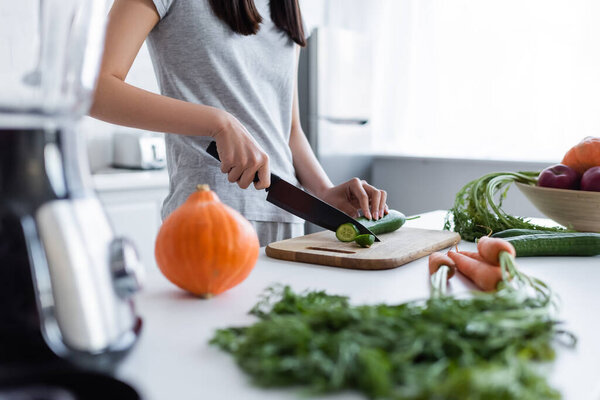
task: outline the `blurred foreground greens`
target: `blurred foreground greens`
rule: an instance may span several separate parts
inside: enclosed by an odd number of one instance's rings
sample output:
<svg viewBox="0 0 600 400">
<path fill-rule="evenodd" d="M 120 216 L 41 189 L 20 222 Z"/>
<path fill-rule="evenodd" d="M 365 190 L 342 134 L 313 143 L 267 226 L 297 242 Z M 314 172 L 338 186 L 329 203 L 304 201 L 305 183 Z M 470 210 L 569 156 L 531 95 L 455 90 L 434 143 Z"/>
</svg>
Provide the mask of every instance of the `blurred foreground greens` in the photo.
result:
<svg viewBox="0 0 600 400">
<path fill-rule="evenodd" d="M 308 388 L 310 394 L 333 392 L 350 388 L 360 391 L 370 398 L 403 399 L 455 399 L 518 400 L 559 399 L 561 394 L 549 386 L 541 370 L 544 362 L 554 359 L 553 343 L 559 338 L 569 345 L 575 345 L 574 337 L 560 330 L 553 316 L 553 303 L 550 295 L 532 295 L 506 287 L 492 294 L 479 293 L 467 298 L 435 296 L 428 300 L 411 302 L 398 305 L 350 305 L 346 297 L 330 295 L 320 291 L 296 294 L 288 286 L 269 288 L 264 297 L 251 311 L 260 320 L 251 326 L 218 330 L 211 342 L 234 356 L 238 364 L 259 386 L 274 387 L 302 385 Z"/>
</svg>

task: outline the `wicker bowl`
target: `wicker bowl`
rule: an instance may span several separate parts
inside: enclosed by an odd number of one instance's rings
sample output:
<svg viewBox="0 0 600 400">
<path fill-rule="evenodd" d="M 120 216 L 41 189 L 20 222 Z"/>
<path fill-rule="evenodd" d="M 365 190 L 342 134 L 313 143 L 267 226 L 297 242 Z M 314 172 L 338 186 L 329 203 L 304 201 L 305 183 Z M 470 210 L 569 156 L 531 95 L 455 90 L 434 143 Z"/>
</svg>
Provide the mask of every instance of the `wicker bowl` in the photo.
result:
<svg viewBox="0 0 600 400">
<path fill-rule="evenodd" d="M 586 232 L 600 232 L 600 192 L 560 189 L 541 187 L 529 184 L 515 183 L 519 189 L 537 209 L 549 218 L 566 227 L 574 230 Z"/>
</svg>

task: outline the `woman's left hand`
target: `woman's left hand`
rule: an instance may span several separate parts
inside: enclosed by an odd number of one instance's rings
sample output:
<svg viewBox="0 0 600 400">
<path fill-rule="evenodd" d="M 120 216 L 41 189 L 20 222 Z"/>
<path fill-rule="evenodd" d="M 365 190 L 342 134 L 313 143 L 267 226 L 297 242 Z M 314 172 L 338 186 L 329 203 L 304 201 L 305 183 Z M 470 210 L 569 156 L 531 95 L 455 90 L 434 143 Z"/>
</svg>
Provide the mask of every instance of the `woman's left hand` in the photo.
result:
<svg viewBox="0 0 600 400">
<path fill-rule="evenodd" d="M 386 203 L 387 197 L 386 191 L 377 189 L 363 180 L 357 178 L 353 178 L 348 181 L 339 185 L 324 190 L 323 192 L 319 193 L 319 197 L 324 201 L 355 218 L 359 216 L 359 210 L 361 210 L 365 218 L 378 220 L 388 213 L 388 207 Z"/>
</svg>

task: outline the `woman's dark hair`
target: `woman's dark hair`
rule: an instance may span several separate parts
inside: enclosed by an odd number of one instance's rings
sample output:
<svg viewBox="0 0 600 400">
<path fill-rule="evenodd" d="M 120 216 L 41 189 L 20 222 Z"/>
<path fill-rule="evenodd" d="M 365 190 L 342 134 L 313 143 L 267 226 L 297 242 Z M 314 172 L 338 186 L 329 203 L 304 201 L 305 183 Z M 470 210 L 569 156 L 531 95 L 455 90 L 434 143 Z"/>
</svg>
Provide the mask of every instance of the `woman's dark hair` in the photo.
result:
<svg viewBox="0 0 600 400">
<path fill-rule="evenodd" d="M 245 35 L 249 35 L 256 34 L 260 27 L 259 25 L 263 19 L 256 7 L 253 0 L 208 0 L 216 16 L 223 21 L 235 32 Z M 296 43 L 302 46 L 306 46 L 306 40 L 302 22 L 302 18 L 299 5 L 298 0 L 270 0 L 269 4 L 270 8 L 271 19 L 277 27 L 283 31 Z"/>
</svg>

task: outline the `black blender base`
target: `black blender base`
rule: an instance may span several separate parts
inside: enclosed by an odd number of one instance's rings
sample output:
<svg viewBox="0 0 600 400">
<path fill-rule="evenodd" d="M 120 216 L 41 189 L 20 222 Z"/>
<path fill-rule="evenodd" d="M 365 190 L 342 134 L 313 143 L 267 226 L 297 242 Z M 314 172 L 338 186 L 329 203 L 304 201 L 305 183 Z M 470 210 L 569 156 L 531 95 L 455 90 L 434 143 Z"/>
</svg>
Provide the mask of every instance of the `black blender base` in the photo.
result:
<svg viewBox="0 0 600 400">
<path fill-rule="evenodd" d="M 47 346 L 41 333 L 34 287 L 28 254 L 19 217 L 6 214 L 0 216 L 0 358 L 0 365 L 17 364 L 21 362 L 36 363 L 46 362 L 55 360 L 56 356 Z"/>
<path fill-rule="evenodd" d="M 70 368 L 63 369 L 58 368 L 50 370 L 18 370 L 0 372 L 0 399 L 5 400 L 104 400 L 108 399 L 131 400 L 141 400 L 140 395 L 133 387 L 109 375 L 95 372 L 77 370 Z"/>
</svg>

